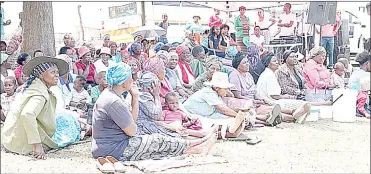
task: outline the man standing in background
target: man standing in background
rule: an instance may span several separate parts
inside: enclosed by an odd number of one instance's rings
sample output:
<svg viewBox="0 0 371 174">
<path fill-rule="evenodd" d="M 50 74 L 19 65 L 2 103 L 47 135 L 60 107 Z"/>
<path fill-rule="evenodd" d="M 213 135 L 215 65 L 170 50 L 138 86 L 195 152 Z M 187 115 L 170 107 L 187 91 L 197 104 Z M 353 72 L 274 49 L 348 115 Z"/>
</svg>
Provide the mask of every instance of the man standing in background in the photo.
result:
<svg viewBox="0 0 371 174">
<path fill-rule="evenodd" d="M 291 4 L 289 3 L 287 3 L 284 5 L 283 12 L 280 16 L 278 24 L 278 27 L 280 27 L 280 36 L 292 36 L 294 35 L 294 31 L 295 25 L 294 25 L 296 20 L 296 16 L 291 10 Z"/>
<path fill-rule="evenodd" d="M 169 25 L 168 20 L 168 16 L 165 12 L 162 16 L 163 21 L 159 23 L 160 24 L 158 25 L 166 31 L 164 35 L 160 36 L 159 41 L 160 42 L 165 43 L 163 44 L 167 44 L 168 42 L 167 36 L 167 32 Z"/>
</svg>

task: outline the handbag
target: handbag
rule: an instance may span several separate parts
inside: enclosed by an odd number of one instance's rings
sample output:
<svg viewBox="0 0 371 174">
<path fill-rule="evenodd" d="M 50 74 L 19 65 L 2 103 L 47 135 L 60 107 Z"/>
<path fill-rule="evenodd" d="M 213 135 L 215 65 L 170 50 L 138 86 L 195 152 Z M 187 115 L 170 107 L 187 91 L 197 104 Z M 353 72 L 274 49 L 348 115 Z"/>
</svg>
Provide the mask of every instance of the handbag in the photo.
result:
<svg viewBox="0 0 371 174">
<path fill-rule="evenodd" d="M 314 102 L 319 102 L 328 101 L 332 100 L 332 90 L 327 88 L 327 84 L 325 88 L 326 89 L 317 89 L 317 81 L 314 86 L 314 89 L 308 89 L 307 92 L 306 90 L 305 101 Z"/>
</svg>

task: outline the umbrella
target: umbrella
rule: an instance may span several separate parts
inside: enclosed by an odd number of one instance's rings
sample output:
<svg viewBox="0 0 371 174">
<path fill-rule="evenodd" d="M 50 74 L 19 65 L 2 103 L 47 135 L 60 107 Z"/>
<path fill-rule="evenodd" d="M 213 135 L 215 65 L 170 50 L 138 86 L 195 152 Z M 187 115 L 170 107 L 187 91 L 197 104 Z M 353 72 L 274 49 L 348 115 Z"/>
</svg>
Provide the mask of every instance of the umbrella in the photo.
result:
<svg viewBox="0 0 371 174">
<path fill-rule="evenodd" d="M 135 37 L 139 35 L 143 37 L 143 38 L 158 37 L 162 36 L 162 35 L 166 34 L 166 31 L 162 28 L 158 26 L 154 25 L 152 26 L 144 26 L 137 29 L 132 33 L 130 34 Z"/>
</svg>

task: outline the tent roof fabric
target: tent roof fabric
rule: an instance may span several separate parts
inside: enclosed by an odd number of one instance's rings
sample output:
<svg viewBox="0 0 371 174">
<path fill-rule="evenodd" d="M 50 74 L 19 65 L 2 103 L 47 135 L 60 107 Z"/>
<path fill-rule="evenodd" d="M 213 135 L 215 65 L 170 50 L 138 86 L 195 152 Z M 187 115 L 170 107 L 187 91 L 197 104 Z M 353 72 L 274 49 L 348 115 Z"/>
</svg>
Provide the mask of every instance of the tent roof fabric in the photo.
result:
<svg viewBox="0 0 371 174">
<path fill-rule="evenodd" d="M 241 6 L 245 6 L 247 10 L 249 10 L 261 8 L 268 8 L 273 7 L 282 6 L 286 3 L 289 3 L 293 5 L 302 4 L 304 3 L 302 2 L 291 1 L 279 2 L 271 2 L 267 1 L 259 2 L 252 2 L 246 1 L 248 2 L 237 1 L 229 2 L 229 0 L 227 5 L 227 1 L 220 1 L 218 2 L 192 2 L 192 3 L 206 6 L 226 12 L 232 12 L 239 11 L 239 7 Z"/>
</svg>

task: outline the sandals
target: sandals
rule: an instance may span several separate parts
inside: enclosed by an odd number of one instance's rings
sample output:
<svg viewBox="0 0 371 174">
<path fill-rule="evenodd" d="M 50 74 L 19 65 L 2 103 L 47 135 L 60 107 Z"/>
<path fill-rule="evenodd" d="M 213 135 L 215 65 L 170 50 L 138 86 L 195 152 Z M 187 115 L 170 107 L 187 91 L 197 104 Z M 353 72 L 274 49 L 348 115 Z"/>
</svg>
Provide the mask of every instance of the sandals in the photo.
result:
<svg viewBox="0 0 371 174">
<path fill-rule="evenodd" d="M 107 156 L 106 159 L 108 161 L 112 164 L 113 164 L 113 166 L 116 172 L 121 173 L 125 173 L 126 171 L 124 166 L 121 161 L 119 161 L 113 157 L 111 156 Z"/>
<path fill-rule="evenodd" d="M 107 156 L 106 158 L 100 157 L 97 158 L 96 167 L 103 173 L 113 173 L 115 172 L 122 173 L 126 172 L 124 165 L 119 161 L 115 158 L 111 156 Z"/>
<path fill-rule="evenodd" d="M 111 163 L 106 160 L 106 159 L 102 157 L 98 157 L 97 160 L 96 165 L 97 169 L 98 169 L 103 173 L 114 173 L 115 171 L 115 169 Z"/>
<path fill-rule="evenodd" d="M 282 119 L 280 118 L 281 116 L 281 109 L 280 104 L 279 106 L 278 104 L 274 106 L 272 110 L 269 114 L 269 116 L 267 120 L 266 121 L 269 126 L 275 126 L 280 123 Z"/>
</svg>

